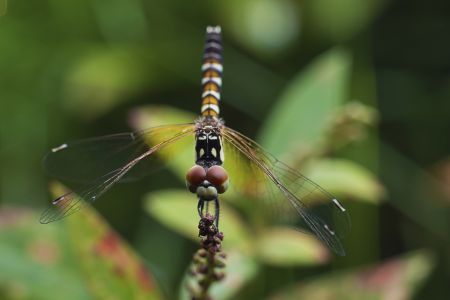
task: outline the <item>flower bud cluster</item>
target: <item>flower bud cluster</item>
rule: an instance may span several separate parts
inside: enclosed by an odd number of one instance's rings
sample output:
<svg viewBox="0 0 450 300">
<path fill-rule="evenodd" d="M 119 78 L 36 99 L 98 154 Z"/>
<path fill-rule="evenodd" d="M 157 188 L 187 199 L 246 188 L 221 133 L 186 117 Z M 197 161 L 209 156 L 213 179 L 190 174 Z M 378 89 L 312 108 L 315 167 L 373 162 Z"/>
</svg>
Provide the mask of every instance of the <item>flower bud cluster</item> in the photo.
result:
<svg viewBox="0 0 450 300">
<path fill-rule="evenodd" d="M 193 256 L 193 263 L 190 270 L 190 274 L 195 280 L 195 285 L 189 285 L 188 288 L 192 296 L 192 299 L 198 300 L 211 299 L 208 295 L 208 290 L 213 283 L 221 280 L 225 277 L 224 268 L 226 255 L 221 252 L 221 244 L 224 237 L 223 233 L 218 230 L 214 223 L 215 221 L 214 216 L 207 214 L 199 221 L 199 237 L 202 239 L 200 243 L 201 247 Z"/>
</svg>

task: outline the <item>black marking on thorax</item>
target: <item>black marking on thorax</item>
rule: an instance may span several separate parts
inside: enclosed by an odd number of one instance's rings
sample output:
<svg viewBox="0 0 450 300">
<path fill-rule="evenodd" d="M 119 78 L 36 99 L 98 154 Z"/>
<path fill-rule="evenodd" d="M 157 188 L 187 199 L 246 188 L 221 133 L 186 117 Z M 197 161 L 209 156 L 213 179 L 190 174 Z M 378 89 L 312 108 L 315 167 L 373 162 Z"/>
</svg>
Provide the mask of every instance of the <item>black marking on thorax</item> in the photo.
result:
<svg viewBox="0 0 450 300">
<path fill-rule="evenodd" d="M 195 163 L 203 167 L 208 168 L 214 165 L 222 165 L 224 160 L 223 156 L 222 145 L 222 141 L 220 135 L 217 131 L 209 129 L 207 125 L 206 127 L 199 130 L 196 135 L 196 144 L 195 148 L 196 154 L 196 159 Z"/>
</svg>

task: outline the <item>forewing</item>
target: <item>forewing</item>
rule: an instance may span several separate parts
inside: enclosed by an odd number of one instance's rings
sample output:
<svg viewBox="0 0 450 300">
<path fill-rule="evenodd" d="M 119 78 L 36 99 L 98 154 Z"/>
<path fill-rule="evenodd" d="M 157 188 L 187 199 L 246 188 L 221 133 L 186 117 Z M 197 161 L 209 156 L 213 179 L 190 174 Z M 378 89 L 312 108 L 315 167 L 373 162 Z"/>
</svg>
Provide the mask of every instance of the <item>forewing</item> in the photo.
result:
<svg viewBox="0 0 450 300">
<path fill-rule="evenodd" d="M 254 141 L 234 130 L 224 127 L 222 131 L 226 154 L 225 166 L 228 170 L 227 162 L 232 165 L 237 156 L 241 161 L 233 166 L 231 171 L 239 167 L 244 168 L 238 176 L 238 182 L 233 182 L 233 175 L 229 174 L 231 186 L 237 184 L 239 189 L 252 196 L 262 198 L 258 205 L 264 205 L 272 216 L 279 218 L 290 219 L 295 215 L 297 220 L 294 225 L 301 229 L 305 229 L 313 233 L 332 250 L 340 255 L 346 255 L 340 240 L 350 229 L 350 219 L 343 205 L 332 195 L 297 171 L 289 167 L 274 157 Z M 229 163 L 230 159 L 227 155 L 227 148 L 230 152 L 237 151 L 239 155 L 234 155 L 231 164 Z M 241 175 L 250 176 L 246 181 Z"/>
<path fill-rule="evenodd" d="M 195 130 L 194 124 L 179 126 L 167 126 L 150 129 L 135 135 L 137 139 L 150 145 L 140 153 L 135 153 L 135 156 L 130 158 L 127 162 L 115 169 L 111 170 L 96 178 L 89 183 L 73 191 L 59 197 L 52 202 L 51 206 L 42 213 L 40 220 L 41 223 L 49 223 L 58 220 L 71 214 L 79 210 L 84 204 L 93 202 L 101 196 L 135 167 L 151 157 L 152 154 L 188 136 L 192 136 Z M 86 144 L 94 146 L 91 142 L 97 139 L 92 139 Z M 109 157 L 111 159 L 118 158 L 117 154 Z M 121 153 L 125 148 L 121 148 L 115 153 Z M 110 164 L 107 164 L 109 169 L 111 165 L 118 165 L 114 162 Z M 109 152 L 114 154 L 114 151 Z M 102 162 L 106 163 L 106 160 Z"/>
<path fill-rule="evenodd" d="M 182 124 L 176 125 L 154 127 L 144 131 L 136 132 L 123 133 L 75 141 L 63 144 L 54 148 L 45 157 L 43 162 L 45 171 L 51 176 L 65 183 L 76 186 L 80 184 L 84 185 L 98 180 L 98 178 L 115 171 L 124 166 L 135 158 L 149 150 L 160 141 L 168 139 L 176 134 L 192 128 L 193 124 Z M 138 179 L 156 170 L 161 167 L 161 162 L 153 156 L 148 158 L 137 165 L 129 172 L 119 180 L 131 180 Z"/>
</svg>

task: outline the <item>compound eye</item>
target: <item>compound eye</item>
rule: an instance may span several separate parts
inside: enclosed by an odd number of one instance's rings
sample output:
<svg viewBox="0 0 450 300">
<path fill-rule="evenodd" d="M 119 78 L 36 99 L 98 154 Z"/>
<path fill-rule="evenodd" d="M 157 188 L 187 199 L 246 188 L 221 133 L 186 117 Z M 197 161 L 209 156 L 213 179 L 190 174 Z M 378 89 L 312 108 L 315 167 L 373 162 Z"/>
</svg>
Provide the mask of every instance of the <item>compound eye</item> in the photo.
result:
<svg viewBox="0 0 450 300">
<path fill-rule="evenodd" d="M 206 180 L 211 183 L 211 184 L 217 188 L 218 193 L 223 193 L 227 190 L 228 186 L 228 175 L 226 171 L 223 167 L 216 165 L 209 168 L 206 173 Z"/>
<path fill-rule="evenodd" d="M 187 172 L 186 177 L 186 182 L 189 190 L 193 193 L 195 193 L 198 186 L 202 184 L 206 177 L 206 172 L 204 168 L 198 165 L 195 165 Z"/>
</svg>

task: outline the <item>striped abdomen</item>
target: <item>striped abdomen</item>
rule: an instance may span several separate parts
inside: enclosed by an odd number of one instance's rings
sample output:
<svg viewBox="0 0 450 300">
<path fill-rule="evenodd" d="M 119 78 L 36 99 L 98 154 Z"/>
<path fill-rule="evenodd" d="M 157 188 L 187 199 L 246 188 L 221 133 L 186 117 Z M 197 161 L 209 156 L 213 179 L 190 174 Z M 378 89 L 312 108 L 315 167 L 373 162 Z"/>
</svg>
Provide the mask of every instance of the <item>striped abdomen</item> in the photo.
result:
<svg viewBox="0 0 450 300">
<path fill-rule="evenodd" d="M 220 26 L 208 26 L 206 32 L 206 39 L 202 67 L 202 105 L 201 110 L 202 116 L 211 116 L 218 117 L 219 113 L 220 94 L 222 83 L 222 54 L 221 31 Z"/>
</svg>

